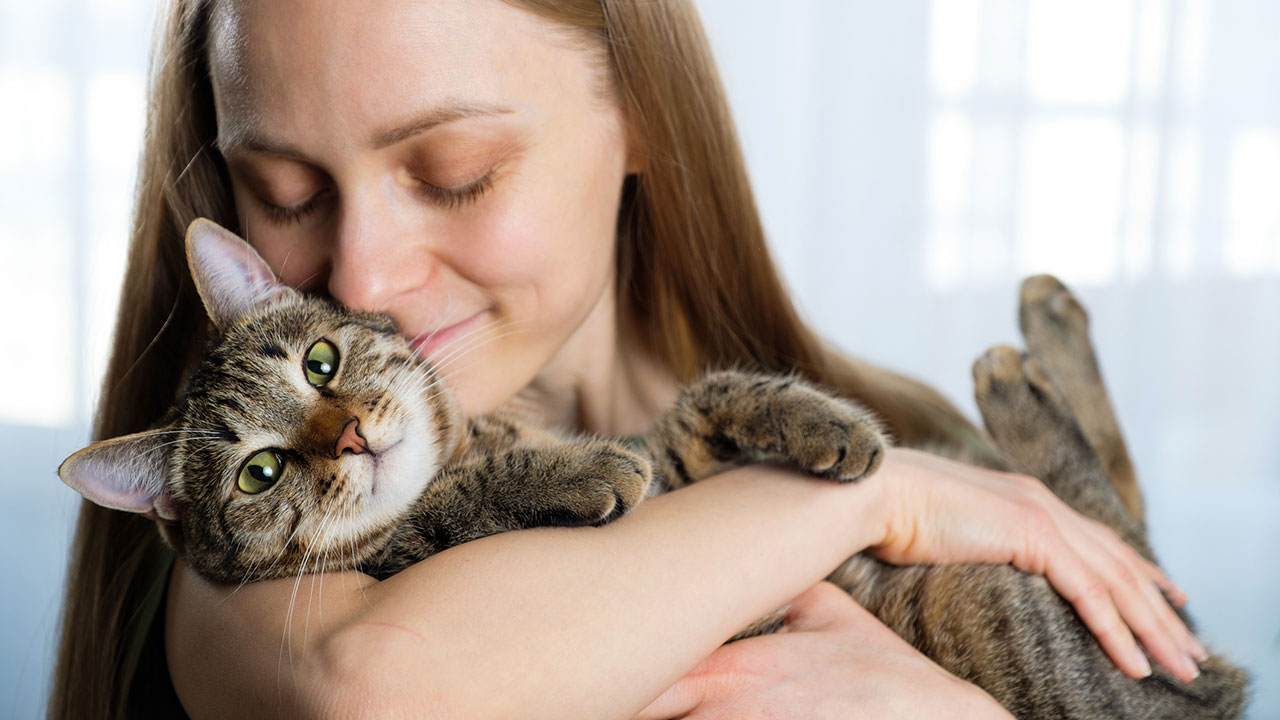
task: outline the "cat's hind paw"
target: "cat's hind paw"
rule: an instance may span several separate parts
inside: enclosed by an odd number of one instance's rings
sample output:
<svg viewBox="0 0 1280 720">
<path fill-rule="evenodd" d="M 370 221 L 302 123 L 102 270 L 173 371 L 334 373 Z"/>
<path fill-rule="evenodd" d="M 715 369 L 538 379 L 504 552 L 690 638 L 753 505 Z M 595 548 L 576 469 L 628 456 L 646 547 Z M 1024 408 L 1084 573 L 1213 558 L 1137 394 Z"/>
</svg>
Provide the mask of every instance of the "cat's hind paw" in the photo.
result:
<svg viewBox="0 0 1280 720">
<path fill-rule="evenodd" d="M 1052 336 L 1056 342 L 1066 345 L 1088 345 L 1089 322 L 1087 313 L 1068 287 L 1054 276 L 1044 274 L 1028 277 L 1021 285 L 1019 296 L 1019 324 L 1031 348 L 1032 353 L 1036 354 L 1035 345 L 1046 341 Z"/>
<path fill-rule="evenodd" d="M 975 361 L 973 368 L 976 401 L 987 421 L 992 434 L 998 435 L 1037 429 L 1048 429 L 1066 419 L 1073 422 L 1067 404 L 1038 359 L 1012 347 L 1002 345 L 993 347 Z"/>
<path fill-rule="evenodd" d="M 1037 358 L 1008 346 L 997 346 L 990 349 L 974 363 L 975 397 L 985 423 L 997 445 L 1017 466 L 1034 474 L 1053 458 L 1060 457 L 1065 453 L 1081 457 L 1093 455 L 1063 395 Z"/>
</svg>

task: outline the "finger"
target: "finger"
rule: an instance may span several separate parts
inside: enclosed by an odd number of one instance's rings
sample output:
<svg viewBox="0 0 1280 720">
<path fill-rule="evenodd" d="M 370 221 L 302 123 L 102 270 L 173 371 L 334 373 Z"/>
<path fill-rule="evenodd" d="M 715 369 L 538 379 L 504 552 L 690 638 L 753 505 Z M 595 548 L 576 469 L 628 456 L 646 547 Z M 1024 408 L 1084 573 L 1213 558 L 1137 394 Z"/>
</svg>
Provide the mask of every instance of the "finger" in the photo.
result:
<svg viewBox="0 0 1280 720">
<path fill-rule="evenodd" d="M 1144 678 L 1151 674 L 1151 666 L 1145 655 L 1138 646 L 1129 628 L 1122 620 L 1106 584 L 1089 570 L 1078 556 L 1066 548 L 1052 555 L 1058 559 L 1046 568 L 1045 576 L 1053 586 L 1075 609 L 1081 619 L 1098 640 L 1104 651 L 1123 672 L 1133 678 Z"/>
<path fill-rule="evenodd" d="M 1090 566 L 1103 571 L 1103 579 L 1108 585 L 1114 602 L 1122 618 L 1153 658 L 1185 682 L 1192 682 L 1200 673 L 1194 658 L 1198 643 L 1149 578 L 1145 560 L 1108 527 L 1097 523 L 1087 525 L 1094 542 L 1084 547 L 1082 554 L 1090 560 Z"/>
<path fill-rule="evenodd" d="M 1135 551 L 1123 545 L 1120 553 L 1122 562 L 1127 562 L 1139 580 L 1138 585 L 1146 600 L 1167 632 L 1175 639 L 1182 651 L 1193 663 L 1207 659 L 1207 651 L 1181 617 L 1177 615 L 1159 586 L 1151 580 L 1147 571 L 1150 564 Z"/>
<path fill-rule="evenodd" d="M 1168 577 L 1160 567 L 1139 556 L 1147 574 L 1160 589 L 1168 602 L 1179 609 L 1185 607 L 1188 597 L 1185 591 Z"/>
<path fill-rule="evenodd" d="M 1199 662 L 1207 659 L 1207 653 L 1202 645 L 1190 630 L 1176 614 L 1155 585 L 1142 581 L 1139 588 L 1146 602 L 1153 612 L 1162 632 L 1176 647 L 1179 657 L 1171 660 L 1178 663 L 1177 675 L 1186 681 L 1193 680 L 1200 675 Z M 1139 638 L 1145 645 L 1147 640 L 1140 634 Z"/>
<path fill-rule="evenodd" d="M 1110 529 L 1102 525 L 1097 525 L 1095 535 L 1104 548 L 1111 552 L 1114 562 L 1127 567 L 1136 580 L 1137 588 L 1168 635 L 1173 638 L 1192 665 L 1207 658 L 1207 651 L 1179 616 L 1173 610 L 1167 598 L 1167 590 L 1159 584 L 1162 578 L 1171 588 L 1172 584 L 1159 568 L 1142 556 Z"/>
<path fill-rule="evenodd" d="M 1169 603 L 1175 607 L 1182 608 L 1186 605 L 1188 597 L 1185 591 L 1168 577 L 1161 568 L 1146 559 L 1139 556 L 1143 568 L 1146 573 L 1159 588 Z"/>
<path fill-rule="evenodd" d="M 1190 682 L 1198 676 L 1199 669 L 1181 644 L 1182 637 L 1174 629 L 1167 626 L 1158 615 L 1157 608 L 1143 592 L 1141 586 L 1152 587 L 1122 562 L 1110 559 L 1097 566 L 1106 568 L 1107 577 L 1102 580 L 1108 585 L 1112 599 L 1122 619 L 1142 643 L 1153 659 L 1168 669 L 1183 682 Z M 1167 607 L 1162 598 L 1158 603 Z"/>
</svg>

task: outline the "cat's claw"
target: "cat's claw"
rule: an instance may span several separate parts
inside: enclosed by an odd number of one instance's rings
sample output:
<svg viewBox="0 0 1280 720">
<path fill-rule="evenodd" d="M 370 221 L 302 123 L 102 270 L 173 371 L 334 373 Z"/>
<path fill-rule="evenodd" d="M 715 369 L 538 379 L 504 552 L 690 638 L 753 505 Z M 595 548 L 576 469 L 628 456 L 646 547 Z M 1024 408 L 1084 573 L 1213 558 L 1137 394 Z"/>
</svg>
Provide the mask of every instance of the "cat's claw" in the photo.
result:
<svg viewBox="0 0 1280 720">
<path fill-rule="evenodd" d="M 553 516 L 557 525 L 604 525 L 629 512 L 646 496 L 652 481 L 652 471 L 649 462 L 644 458 L 619 446 L 605 443 L 596 448 L 581 466 L 564 475 Z"/>
<path fill-rule="evenodd" d="M 807 386 L 796 384 L 781 390 L 773 403 L 773 416 L 783 418 L 779 434 L 779 453 L 810 473 L 842 482 L 858 481 L 876 471 L 884 457 L 885 440 L 876 423 L 868 415 L 840 399 L 827 395 Z"/>
</svg>

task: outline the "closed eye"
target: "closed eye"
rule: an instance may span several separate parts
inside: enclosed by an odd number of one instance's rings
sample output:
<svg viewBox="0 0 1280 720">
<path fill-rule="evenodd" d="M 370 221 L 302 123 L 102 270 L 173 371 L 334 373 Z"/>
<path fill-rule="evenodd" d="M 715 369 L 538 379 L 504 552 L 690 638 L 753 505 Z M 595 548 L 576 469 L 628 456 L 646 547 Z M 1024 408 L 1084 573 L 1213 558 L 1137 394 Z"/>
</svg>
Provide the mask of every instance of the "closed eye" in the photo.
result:
<svg viewBox="0 0 1280 720">
<path fill-rule="evenodd" d="M 308 216 L 317 211 L 322 203 L 328 199 L 330 192 L 322 191 L 299 203 L 289 206 L 280 206 L 258 198 L 258 202 L 266 214 L 269 220 L 278 225 L 286 225 L 299 223 Z"/>
<path fill-rule="evenodd" d="M 494 170 L 489 172 L 473 181 L 457 187 L 443 187 L 418 179 L 419 189 L 428 200 L 440 206 L 450 209 L 458 209 L 476 201 L 493 187 Z"/>
</svg>

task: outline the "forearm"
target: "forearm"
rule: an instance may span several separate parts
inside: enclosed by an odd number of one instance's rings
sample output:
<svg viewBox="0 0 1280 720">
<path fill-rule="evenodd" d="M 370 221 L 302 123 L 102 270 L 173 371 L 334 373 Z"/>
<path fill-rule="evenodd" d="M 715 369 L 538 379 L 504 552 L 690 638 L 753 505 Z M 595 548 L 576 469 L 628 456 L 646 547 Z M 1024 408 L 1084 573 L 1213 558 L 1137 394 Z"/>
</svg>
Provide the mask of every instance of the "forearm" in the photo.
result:
<svg viewBox="0 0 1280 720">
<path fill-rule="evenodd" d="M 742 468 L 644 503 L 628 516 L 601 528 L 531 530 L 488 537 L 434 556 L 381 583 L 353 572 L 250 584 L 235 591 L 205 581 L 183 566 L 176 569 L 170 591 L 166 643 L 174 685 L 192 717 L 330 715 L 467 717 L 630 717 L 732 634 L 813 584 L 849 555 L 883 538 L 886 465 L 877 475 L 854 485 L 841 485 L 768 467 Z"/>
<path fill-rule="evenodd" d="M 884 530 L 874 520 L 876 485 L 840 486 L 769 468 L 749 468 L 728 473 L 676 493 L 648 501 L 631 515 L 603 528 L 584 530 L 549 529 L 494 536 L 445 552 L 366 590 L 367 610 L 355 616 L 330 646 L 337 675 L 353 680 L 368 699 L 394 697 L 395 705 L 442 707 L 461 717 L 630 717 L 733 633 L 816 582 L 844 558 L 879 538 Z"/>
</svg>

